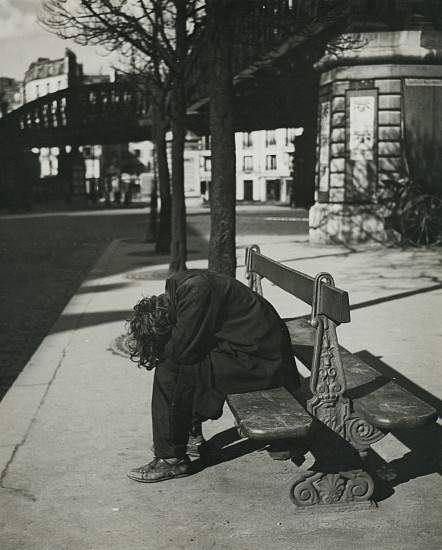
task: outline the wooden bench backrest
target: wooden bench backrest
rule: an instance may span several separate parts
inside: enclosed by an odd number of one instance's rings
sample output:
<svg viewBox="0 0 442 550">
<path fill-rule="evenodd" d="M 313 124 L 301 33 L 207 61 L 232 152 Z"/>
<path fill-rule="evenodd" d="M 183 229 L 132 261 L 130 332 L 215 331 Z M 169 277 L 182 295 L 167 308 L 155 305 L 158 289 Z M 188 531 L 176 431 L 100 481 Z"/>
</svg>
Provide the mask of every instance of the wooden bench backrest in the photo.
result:
<svg viewBox="0 0 442 550">
<path fill-rule="evenodd" d="M 313 299 L 315 288 L 315 279 L 308 275 L 279 263 L 263 255 L 253 247 L 246 249 L 246 265 L 248 270 L 257 274 L 267 279 L 279 287 L 311 306 L 313 305 Z M 348 293 L 323 281 L 320 289 L 318 302 L 316 305 L 316 313 L 325 315 L 337 324 L 350 322 L 350 310 Z"/>
</svg>

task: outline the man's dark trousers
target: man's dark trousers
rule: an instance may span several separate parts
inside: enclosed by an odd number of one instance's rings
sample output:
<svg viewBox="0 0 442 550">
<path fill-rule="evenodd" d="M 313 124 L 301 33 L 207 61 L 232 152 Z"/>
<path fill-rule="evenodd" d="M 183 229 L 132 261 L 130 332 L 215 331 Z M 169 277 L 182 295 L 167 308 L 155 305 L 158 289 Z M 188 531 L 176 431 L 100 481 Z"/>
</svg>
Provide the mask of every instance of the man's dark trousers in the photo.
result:
<svg viewBox="0 0 442 550">
<path fill-rule="evenodd" d="M 152 415 L 153 438 L 155 451 L 155 456 L 160 458 L 185 457 L 189 433 L 195 418 L 192 413 L 194 396 L 194 371 L 196 366 L 191 365 L 179 366 L 170 361 L 158 364 L 155 370 L 151 405 Z"/>
</svg>

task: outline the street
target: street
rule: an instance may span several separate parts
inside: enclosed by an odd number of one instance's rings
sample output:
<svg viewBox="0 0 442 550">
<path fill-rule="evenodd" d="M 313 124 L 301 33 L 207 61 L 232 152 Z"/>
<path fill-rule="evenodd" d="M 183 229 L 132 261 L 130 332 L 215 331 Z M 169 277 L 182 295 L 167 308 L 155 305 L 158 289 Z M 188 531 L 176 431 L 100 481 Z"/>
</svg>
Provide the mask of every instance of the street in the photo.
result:
<svg viewBox="0 0 442 550">
<path fill-rule="evenodd" d="M 4 396 L 33 353 L 52 326 L 89 271 L 110 242 L 115 239 L 126 239 L 131 242 L 141 243 L 145 240 L 148 228 L 148 208 L 137 207 L 135 203 L 132 209 L 123 208 L 111 209 L 86 207 L 81 210 L 69 210 L 0 216 L 0 247 L 1 253 L 0 292 L 0 400 Z M 237 210 L 237 237 L 262 234 L 287 235 L 306 235 L 308 230 L 307 211 L 282 207 L 240 205 Z M 197 234 L 202 239 L 198 250 L 189 250 L 189 254 L 196 254 L 201 258 L 206 258 L 210 229 L 209 208 L 189 208 L 188 234 Z M 139 259 L 140 267 L 149 265 L 149 255 Z"/>
</svg>

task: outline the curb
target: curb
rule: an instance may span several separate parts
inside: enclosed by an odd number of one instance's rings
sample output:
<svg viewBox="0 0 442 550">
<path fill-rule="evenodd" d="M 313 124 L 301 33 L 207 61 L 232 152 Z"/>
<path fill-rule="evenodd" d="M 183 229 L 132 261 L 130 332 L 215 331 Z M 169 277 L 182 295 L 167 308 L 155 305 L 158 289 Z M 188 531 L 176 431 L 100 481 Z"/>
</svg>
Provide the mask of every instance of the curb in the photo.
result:
<svg viewBox="0 0 442 550">
<path fill-rule="evenodd" d="M 24 444 L 41 407 L 52 384 L 56 377 L 58 369 L 62 366 L 66 349 L 70 343 L 92 298 L 92 295 L 82 294 L 77 291 L 72 297 L 47 335 L 43 340 L 3 399 L 0 403 L 0 433 L 2 433 L 2 443 L 0 447 L 0 482 L 4 479 L 18 449 Z M 112 260 L 121 240 L 113 240 L 102 254 L 79 287 L 79 290 L 92 279 L 100 279 L 106 272 L 106 268 Z M 74 328 L 65 329 L 65 315 L 70 317 L 70 324 L 72 328 L 72 317 L 75 318 Z"/>
</svg>

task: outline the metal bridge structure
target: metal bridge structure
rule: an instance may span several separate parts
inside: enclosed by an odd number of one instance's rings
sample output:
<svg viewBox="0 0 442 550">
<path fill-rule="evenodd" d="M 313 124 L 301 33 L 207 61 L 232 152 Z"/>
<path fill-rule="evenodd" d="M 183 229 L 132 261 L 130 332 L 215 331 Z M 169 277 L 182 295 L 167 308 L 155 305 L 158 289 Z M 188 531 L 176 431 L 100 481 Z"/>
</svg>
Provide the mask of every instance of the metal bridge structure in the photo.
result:
<svg viewBox="0 0 442 550">
<path fill-rule="evenodd" d="M 133 85 L 122 82 L 73 86 L 41 97 L 24 105 L 0 119 L 0 148 L 5 149 L 20 149 L 38 147 L 52 147 L 118 143 L 147 140 L 151 139 L 151 128 L 148 117 L 148 105 L 145 95 Z"/>
<path fill-rule="evenodd" d="M 13 210 L 24 207 L 29 208 L 32 201 L 33 189 L 39 178 L 40 169 L 38 156 L 31 151 L 39 148 L 59 148 L 58 165 L 58 184 L 49 192 L 64 196 L 69 202 L 74 194 L 85 193 L 84 183 L 80 186 L 84 191 L 79 190 L 75 191 L 74 172 L 81 162 L 78 147 L 84 145 L 98 145 L 121 144 L 152 139 L 152 132 L 149 120 L 149 106 L 144 93 L 131 82 L 114 82 L 74 86 L 40 97 L 9 113 L 0 120 L 0 207 L 7 207 Z"/>
</svg>

